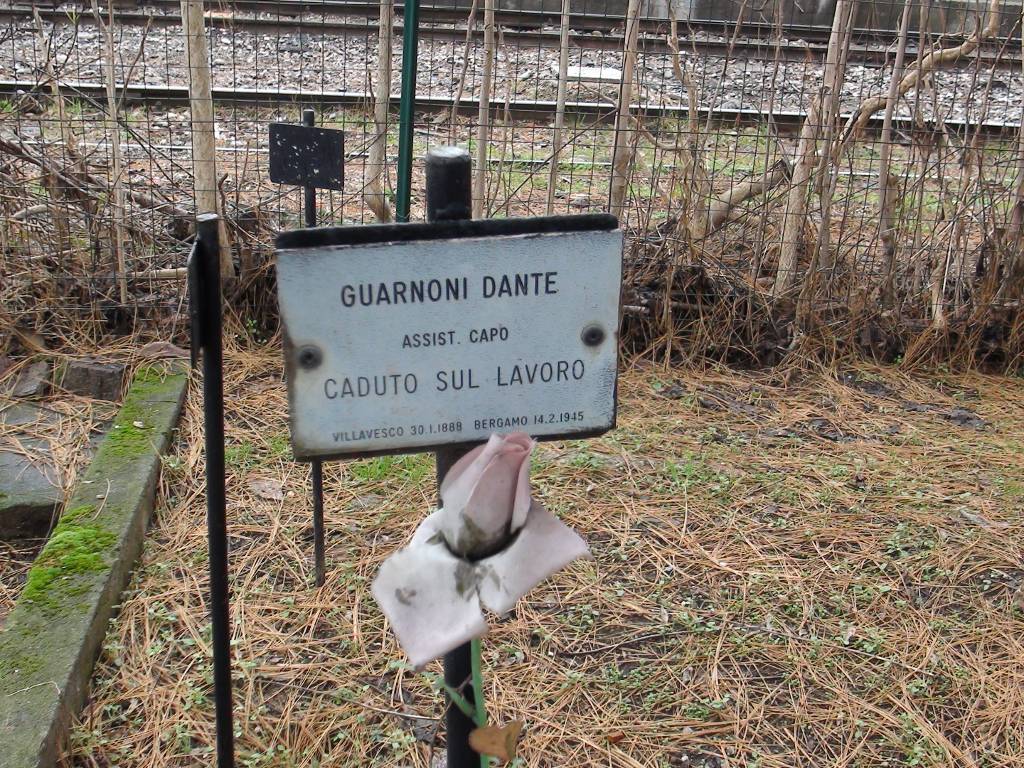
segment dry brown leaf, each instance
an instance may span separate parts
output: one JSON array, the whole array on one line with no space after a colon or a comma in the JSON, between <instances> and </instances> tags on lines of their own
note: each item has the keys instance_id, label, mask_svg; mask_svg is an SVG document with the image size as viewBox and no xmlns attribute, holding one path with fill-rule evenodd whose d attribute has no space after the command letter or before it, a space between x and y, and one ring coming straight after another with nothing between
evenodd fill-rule
<instances>
[{"instance_id":1,"label":"dry brown leaf","mask_svg":"<svg viewBox=\"0 0 1024 768\"><path fill-rule=\"evenodd\" d=\"M520 735L525 723L519 719L511 722L504 726L485 726L474 729L469 736L470 746L479 754L492 756L504 762L508 762L515 759Z\"/></svg>"},{"instance_id":2,"label":"dry brown leaf","mask_svg":"<svg viewBox=\"0 0 1024 768\"><path fill-rule=\"evenodd\" d=\"M266 500L281 501L284 499L283 483L279 480L267 479L251 479L248 483L249 488L259 497Z\"/></svg>"}]
</instances>

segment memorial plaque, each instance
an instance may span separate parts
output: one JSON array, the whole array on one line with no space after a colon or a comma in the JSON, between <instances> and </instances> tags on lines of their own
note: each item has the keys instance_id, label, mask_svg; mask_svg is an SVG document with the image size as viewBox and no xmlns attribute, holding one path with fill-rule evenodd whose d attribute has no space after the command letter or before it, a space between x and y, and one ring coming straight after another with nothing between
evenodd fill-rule
<instances>
[{"instance_id":1,"label":"memorial plaque","mask_svg":"<svg viewBox=\"0 0 1024 768\"><path fill-rule=\"evenodd\" d=\"M278 238L277 273L280 306L286 337L285 350L293 450L299 459L430 449L447 444L487 439L492 432L524 431L536 437L585 437L614 427L621 270L622 235L613 216L586 216L336 228L286 233Z\"/></svg>"}]
</instances>

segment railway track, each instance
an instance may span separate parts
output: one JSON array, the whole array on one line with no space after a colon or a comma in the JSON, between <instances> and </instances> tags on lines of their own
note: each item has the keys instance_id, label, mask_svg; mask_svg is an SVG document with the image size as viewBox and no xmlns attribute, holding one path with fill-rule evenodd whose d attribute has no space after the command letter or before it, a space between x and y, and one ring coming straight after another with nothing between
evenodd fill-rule
<instances>
[{"instance_id":1,"label":"railway track","mask_svg":"<svg viewBox=\"0 0 1024 768\"><path fill-rule=\"evenodd\" d=\"M214 86L212 95L217 104L252 107L279 107L283 104L293 104L297 107L314 105L319 107L348 106L364 107L372 103L372 93L352 91L305 91L290 89L228 88ZM768 111L752 108L716 108L700 108L700 115L723 124L747 125L763 123L770 120L780 129L796 130L801 126L807 113L801 110L772 109ZM189 100L188 88L180 86L129 84L117 86L126 104L188 105ZM555 114L555 101L518 99L507 103L502 99L493 99L492 109L508 110L513 117L549 120ZM951 118L942 121L948 130L965 134L978 130L984 136L997 137L1018 133L1019 123L989 119L981 124L958 118ZM603 102L571 101L566 103L566 113L614 122L615 107ZM106 97L105 86L100 82L61 82L65 95L88 99L100 104ZM684 105L648 104L640 103L633 106L635 113L651 118L682 118L689 114ZM14 95L38 92L45 97L49 86L30 81L0 80L0 94ZM451 98L432 96L417 96L416 109L423 112L450 112L456 103ZM457 110L475 116L480 103L466 96L459 101ZM895 116L892 124L899 130L921 129L911 118ZM868 123L871 129L881 128L882 118L879 114ZM851 116L848 112L840 115L842 122ZM924 127L935 127L925 120Z\"/></svg>"},{"instance_id":2,"label":"railway track","mask_svg":"<svg viewBox=\"0 0 1024 768\"><path fill-rule=\"evenodd\" d=\"M373 18L377 16L379 4L374 0L208 0L207 11L260 13L283 17L310 14L321 16L355 16ZM768 38L781 34L810 41L827 42L830 30L829 25L779 24L745 20L740 23L730 20L680 20L680 26L690 26L731 36L739 29L742 34L755 37ZM552 11L514 10L497 8L495 12L496 24L508 27L530 28L559 27L560 13ZM599 32L623 31L626 19L622 15L572 12L569 17L572 29ZM423 22L456 24L466 21L468 8L447 8L427 5L419 7L419 17ZM13 0L1 13L30 11L32 7L50 10L76 7L84 13L90 10L89 2L26 2L22 0ZM153 8L176 14L180 8L180 0L114 0L115 10ZM890 43L897 37L893 30L873 28L860 28L855 31L855 38ZM644 17L640 19L641 30L665 32L669 25L668 20L660 17ZM395 3L395 11L398 16L404 15L404 3Z\"/></svg>"},{"instance_id":3,"label":"railway track","mask_svg":"<svg viewBox=\"0 0 1024 768\"><path fill-rule=\"evenodd\" d=\"M207 22L214 28L241 29L263 34L280 33L375 34L377 4L350 0L237 0L210 6ZM692 21L680 24L684 48L698 55L769 58L791 61L824 59L829 29L818 27ZM521 48L530 45L559 46L558 14L530 11L497 11L498 20L507 43ZM578 48L621 50L623 18L584 14L571 14L571 44ZM465 10L427 7L421 9L421 38L464 40L467 34ZM147 10L115 6L115 20L122 24L174 26L181 25L178 0L145 0ZM894 59L893 33L885 30L860 30L851 46L852 62L885 66ZM669 24L665 19L643 18L639 45L649 53L668 53ZM41 18L52 23L94 23L88 8L65 5L59 8L35 6ZM973 57L988 65L1013 66L1023 62L1019 50L995 43L982 46ZM32 24L32 6L17 4L0 8L0 19L13 23ZM916 58L921 40L914 40L906 53L910 59ZM396 34L402 34L403 23L395 22ZM482 38L482 29L479 24L472 34ZM945 44L954 44L958 38L952 37ZM400 16L403 6L396 6Z\"/></svg>"}]
</instances>

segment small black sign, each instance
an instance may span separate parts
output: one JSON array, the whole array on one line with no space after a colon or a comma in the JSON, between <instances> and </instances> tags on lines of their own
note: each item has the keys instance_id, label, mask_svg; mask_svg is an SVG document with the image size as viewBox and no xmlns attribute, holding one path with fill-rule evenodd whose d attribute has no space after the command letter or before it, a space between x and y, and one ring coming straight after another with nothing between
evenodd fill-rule
<instances>
[{"instance_id":1,"label":"small black sign","mask_svg":"<svg viewBox=\"0 0 1024 768\"><path fill-rule=\"evenodd\" d=\"M336 190L343 190L343 168L344 150L343 131L281 123L272 123L269 128L270 150L270 179L276 183Z\"/></svg>"}]
</instances>

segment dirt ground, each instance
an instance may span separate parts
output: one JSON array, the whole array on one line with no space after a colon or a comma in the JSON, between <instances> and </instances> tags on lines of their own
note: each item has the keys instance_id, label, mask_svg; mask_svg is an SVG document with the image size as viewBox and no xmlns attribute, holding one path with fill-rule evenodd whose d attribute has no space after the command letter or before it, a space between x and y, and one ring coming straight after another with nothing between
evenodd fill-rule
<instances>
[{"instance_id":1,"label":"dirt ground","mask_svg":"<svg viewBox=\"0 0 1024 768\"><path fill-rule=\"evenodd\" d=\"M1022 551L1024 380L976 375L919 376L869 367L791 376L713 370L697 372L641 366L623 373L619 428L598 440L541 445L532 473L538 496L589 540L595 560L576 564L535 590L484 639L484 674L490 720L527 722L518 764L653 767L934 766L1018 767L1024 764L1024 556ZM442 766L441 698L425 675L410 671L368 591L381 560L407 539L434 499L432 459L425 455L330 464L326 468L328 579L323 589L313 588L308 467L291 461L279 350L229 352L226 384L236 725L239 766ZM158 511L140 568L106 639L90 703L74 730L64 766L195 766L212 764L213 724L200 399L194 387L175 451L165 462Z\"/></svg>"}]
</instances>

